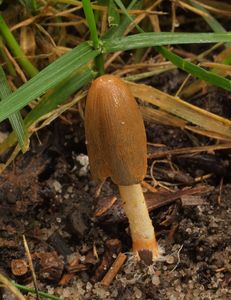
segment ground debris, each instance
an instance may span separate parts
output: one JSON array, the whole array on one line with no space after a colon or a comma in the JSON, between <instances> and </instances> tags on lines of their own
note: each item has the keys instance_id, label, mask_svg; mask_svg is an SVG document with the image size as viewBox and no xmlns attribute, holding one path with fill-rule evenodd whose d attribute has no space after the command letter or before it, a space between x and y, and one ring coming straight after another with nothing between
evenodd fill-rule
<instances>
[{"instance_id":1,"label":"ground debris","mask_svg":"<svg viewBox=\"0 0 231 300\"><path fill-rule=\"evenodd\" d=\"M189 186L190 185L194 184L194 178L185 172L183 172L179 170L167 169L163 168L154 166L153 168L153 172L156 180L160 181L175 182L184 184Z\"/></svg>"},{"instance_id":2,"label":"ground debris","mask_svg":"<svg viewBox=\"0 0 231 300\"><path fill-rule=\"evenodd\" d=\"M160 191L154 193L150 192L144 193L145 198L149 212L150 212L156 209L172 203L181 198L184 197L184 201L187 196L195 195L200 195L210 193L213 189L213 187L204 185L199 185L195 187L179 190L175 192L158 192ZM120 198L118 195L116 201L114 196L106 198L99 198L95 208L95 216L100 223L120 223L126 221L126 217L121 204ZM107 202L107 198L110 204L109 206Z\"/></svg>"},{"instance_id":3,"label":"ground debris","mask_svg":"<svg viewBox=\"0 0 231 300\"><path fill-rule=\"evenodd\" d=\"M0 181L0 200L5 209L4 214L8 211L20 214L27 212L27 207L33 204L38 203L41 199L39 194L40 188L38 180L39 173L40 175L49 161L44 159L41 155L33 156L24 156L19 156L16 161L13 167L7 169L1 174Z\"/></svg>"},{"instance_id":4,"label":"ground debris","mask_svg":"<svg viewBox=\"0 0 231 300\"><path fill-rule=\"evenodd\" d=\"M126 261L127 257L124 253L120 252L110 268L103 278L101 282L103 285L108 286L109 286L117 274L124 263Z\"/></svg>"},{"instance_id":5,"label":"ground debris","mask_svg":"<svg viewBox=\"0 0 231 300\"><path fill-rule=\"evenodd\" d=\"M32 254L32 257L35 262L36 266L37 275L40 280L43 281L54 282L58 282L60 279L62 275L64 268L64 262L62 258L54 251L50 252L36 252Z\"/></svg>"},{"instance_id":6,"label":"ground debris","mask_svg":"<svg viewBox=\"0 0 231 300\"><path fill-rule=\"evenodd\" d=\"M67 256L71 254L71 250L67 244L65 240L58 231L55 231L48 239L47 241L55 250L56 251L62 256L66 259Z\"/></svg>"},{"instance_id":7,"label":"ground debris","mask_svg":"<svg viewBox=\"0 0 231 300\"><path fill-rule=\"evenodd\" d=\"M212 173L223 177L229 175L226 173L230 172L230 164L228 160L227 159L223 159L211 154L205 154L201 155L197 154L199 155L182 155L176 156L173 160L179 164L180 166L184 166L186 167L190 166L192 168L202 170L206 172Z\"/></svg>"},{"instance_id":8,"label":"ground debris","mask_svg":"<svg viewBox=\"0 0 231 300\"><path fill-rule=\"evenodd\" d=\"M20 277L25 275L28 271L28 267L27 263L25 259L13 259L11 262L11 271L15 276L19 276Z\"/></svg>"},{"instance_id":9,"label":"ground debris","mask_svg":"<svg viewBox=\"0 0 231 300\"><path fill-rule=\"evenodd\" d=\"M95 273L91 280L94 282L97 282L101 280L105 275L115 259L120 252L121 250L121 242L117 239L110 239L105 242L105 252L101 261L95 272Z\"/></svg>"},{"instance_id":10,"label":"ground debris","mask_svg":"<svg viewBox=\"0 0 231 300\"><path fill-rule=\"evenodd\" d=\"M5 238L0 238L0 248L17 248L18 246L17 242L13 240L3 239Z\"/></svg>"}]
</instances>

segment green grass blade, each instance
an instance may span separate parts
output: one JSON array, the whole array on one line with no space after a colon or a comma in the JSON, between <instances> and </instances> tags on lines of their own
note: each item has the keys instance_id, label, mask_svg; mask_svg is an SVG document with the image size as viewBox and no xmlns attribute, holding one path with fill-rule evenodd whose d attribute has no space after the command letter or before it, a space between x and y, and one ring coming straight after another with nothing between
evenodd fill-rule
<instances>
[{"instance_id":1,"label":"green grass blade","mask_svg":"<svg viewBox=\"0 0 231 300\"><path fill-rule=\"evenodd\" d=\"M94 48L97 50L100 48L100 44L99 41L98 36L95 19L93 11L91 5L90 0L83 0L82 2L85 16L87 21L88 25L91 35L91 39L93 43ZM103 75L104 73L104 63L103 56L104 55L100 54L99 55L95 57L95 64L98 71L100 75Z\"/></svg>"},{"instance_id":2,"label":"green grass blade","mask_svg":"<svg viewBox=\"0 0 231 300\"><path fill-rule=\"evenodd\" d=\"M91 37L91 39L93 43L94 48L97 49L99 46L99 42L97 30L95 20L94 14L92 9L91 4L89 0L82 0L82 3L84 12L88 26L90 31Z\"/></svg>"},{"instance_id":3,"label":"green grass blade","mask_svg":"<svg viewBox=\"0 0 231 300\"><path fill-rule=\"evenodd\" d=\"M213 31L218 33L221 32L227 32L225 28L209 13L209 11L198 3L194 2L193 0L189 0L189 3L196 8L206 13L207 15L208 16L203 16L204 19ZM222 63L226 64L230 64L231 62L231 56L229 56L225 58ZM225 43L225 46L228 47L229 45L229 43ZM213 70L214 72L216 71L214 70Z\"/></svg>"},{"instance_id":4,"label":"green grass blade","mask_svg":"<svg viewBox=\"0 0 231 300\"><path fill-rule=\"evenodd\" d=\"M44 97L32 111L27 115L25 119L25 124L27 128L32 125L44 115L50 112L58 106L66 101L66 99L78 90L84 85L93 79L95 74L90 70L82 70L82 72L78 71L78 74L73 74L68 78L61 83L50 92L49 95L44 96Z\"/></svg>"},{"instance_id":5,"label":"green grass blade","mask_svg":"<svg viewBox=\"0 0 231 300\"><path fill-rule=\"evenodd\" d=\"M10 75L14 77L16 76L16 72L12 63L9 59L4 49L4 45L1 35L0 38L0 55L5 63L6 64L5 67L9 74Z\"/></svg>"},{"instance_id":6,"label":"green grass blade","mask_svg":"<svg viewBox=\"0 0 231 300\"><path fill-rule=\"evenodd\" d=\"M127 17L130 21L130 23L133 22L133 18L128 14L130 13L128 13L126 8L121 0L114 0L117 5ZM137 30L141 33L144 32L140 26L136 24L135 26Z\"/></svg>"},{"instance_id":7,"label":"green grass blade","mask_svg":"<svg viewBox=\"0 0 231 300\"><path fill-rule=\"evenodd\" d=\"M31 77L35 76L38 72L38 71L28 59L23 52L20 47L3 18L0 13L0 32L4 38L6 42L12 53L15 57L19 63L26 72L29 77Z\"/></svg>"},{"instance_id":8,"label":"green grass blade","mask_svg":"<svg viewBox=\"0 0 231 300\"><path fill-rule=\"evenodd\" d=\"M6 276L0 273L0 286L9 289L10 293L9 297L7 296L8 300L10 296L11 299L25 300L25 299L18 289L15 287L14 283L12 283L9 279L5 277ZM5 298L4 296L0 297L3 299L3 297ZM1 295L3 294L1 291Z\"/></svg>"},{"instance_id":9,"label":"green grass blade","mask_svg":"<svg viewBox=\"0 0 231 300\"><path fill-rule=\"evenodd\" d=\"M38 8L38 4L36 0L19 0L27 9L33 11L31 12L36 12L36 11Z\"/></svg>"},{"instance_id":10,"label":"green grass blade","mask_svg":"<svg viewBox=\"0 0 231 300\"><path fill-rule=\"evenodd\" d=\"M227 33L183 33L142 33L126 37L123 37L111 40L104 40L104 48L106 52L110 52L127 50L153 46L155 46L156 50L178 67L183 70L189 73L198 78L206 81L214 85L222 88L229 91L231 90L231 82L227 79L206 70L198 66L183 59L179 56L173 53L167 49L163 47L156 47L158 46L168 44L176 44L199 43L208 43L227 42L231 42L231 33L229 32Z\"/></svg>"},{"instance_id":11,"label":"green grass blade","mask_svg":"<svg viewBox=\"0 0 231 300\"><path fill-rule=\"evenodd\" d=\"M15 112L15 113L9 116L9 120L12 127L15 132L16 135L22 152L26 152L27 149L29 144L28 135L26 128L25 128L23 120L21 116L20 112ZM2 100L11 94L11 90L8 84L8 82L3 69L0 64L0 99Z\"/></svg>"},{"instance_id":12,"label":"green grass blade","mask_svg":"<svg viewBox=\"0 0 231 300\"><path fill-rule=\"evenodd\" d=\"M194 7L198 9L207 14L207 16L202 16L205 21L206 21L213 31L218 33L225 32L226 32L226 30L205 8L198 3L194 2L193 0L189 0L189 3Z\"/></svg>"},{"instance_id":13,"label":"green grass blade","mask_svg":"<svg viewBox=\"0 0 231 300\"><path fill-rule=\"evenodd\" d=\"M166 48L160 47L156 47L157 51L162 54L165 58L172 62L175 65L184 71L185 71L202 80L204 80L214 85L222 88L226 90L231 91L231 81L212 72L206 70L194 64L187 61L176 55L170 51L169 52Z\"/></svg>"},{"instance_id":14,"label":"green grass blade","mask_svg":"<svg viewBox=\"0 0 231 300\"><path fill-rule=\"evenodd\" d=\"M107 39L103 41L103 47L105 52L111 52L122 51L140 48L156 46L167 45L181 44L204 43L231 42L231 32L223 33L182 33L168 32L156 33L150 32L148 33L142 33L131 35L126 37L122 37L114 39Z\"/></svg>"},{"instance_id":15,"label":"green grass blade","mask_svg":"<svg viewBox=\"0 0 231 300\"><path fill-rule=\"evenodd\" d=\"M94 78L95 74L90 70L82 71L82 70L77 73L73 74L69 78L65 80L57 86L45 96L33 110L29 112L24 121L27 129L32 125L36 123L43 115L49 113L59 105L63 103L74 93ZM10 147L14 145L16 141L16 137L13 131L1 145L0 143L0 154Z\"/></svg>"},{"instance_id":16,"label":"green grass blade","mask_svg":"<svg viewBox=\"0 0 231 300\"><path fill-rule=\"evenodd\" d=\"M35 289L26 287L26 286L18 284L13 282L13 285L20 290L24 291L24 292L36 294L36 293ZM40 296L46 299L57 300L62 300L64 299L53 295L50 295L50 294L40 291L38 291L39 296Z\"/></svg>"},{"instance_id":17,"label":"green grass blade","mask_svg":"<svg viewBox=\"0 0 231 300\"><path fill-rule=\"evenodd\" d=\"M224 64L228 64L226 65L231 64L231 55L227 56L222 62Z\"/></svg>"},{"instance_id":18,"label":"green grass blade","mask_svg":"<svg viewBox=\"0 0 231 300\"><path fill-rule=\"evenodd\" d=\"M125 15L121 17L121 20L119 26L114 28L110 28L105 34L103 37L105 39L112 39L117 38L122 36L131 22L132 19L132 22L134 18L133 16L129 16ZM141 6L141 2L137 0L132 0L130 4L128 5L127 9L131 9L140 8Z\"/></svg>"},{"instance_id":19,"label":"green grass blade","mask_svg":"<svg viewBox=\"0 0 231 300\"><path fill-rule=\"evenodd\" d=\"M95 56L99 54L99 51L94 50L93 51L88 42L85 42L75 48L68 53L62 56L44 69L38 74L23 85L16 91L9 96L0 103L0 122L9 117L13 113L27 105L31 101L45 93L49 89L53 87L68 77L71 73L87 63L91 60L95 58Z\"/></svg>"},{"instance_id":20,"label":"green grass blade","mask_svg":"<svg viewBox=\"0 0 231 300\"><path fill-rule=\"evenodd\" d=\"M116 10L117 6L116 8L115 1L113 0L109 0L108 5L108 19L109 27L118 27L120 23L120 15Z\"/></svg>"}]
</instances>

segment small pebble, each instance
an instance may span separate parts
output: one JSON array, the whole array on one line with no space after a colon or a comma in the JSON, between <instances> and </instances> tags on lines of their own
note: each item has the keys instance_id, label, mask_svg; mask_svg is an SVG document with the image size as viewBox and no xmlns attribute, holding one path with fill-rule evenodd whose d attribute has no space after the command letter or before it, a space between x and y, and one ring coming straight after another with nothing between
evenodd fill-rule
<instances>
[{"instance_id":1,"label":"small pebble","mask_svg":"<svg viewBox=\"0 0 231 300\"><path fill-rule=\"evenodd\" d=\"M169 264L173 264L175 260L173 256L169 255L166 257L166 262Z\"/></svg>"},{"instance_id":2,"label":"small pebble","mask_svg":"<svg viewBox=\"0 0 231 300\"><path fill-rule=\"evenodd\" d=\"M153 275L152 278L152 284L156 286L159 286L160 282L160 280L159 276L155 275Z\"/></svg>"},{"instance_id":3,"label":"small pebble","mask_svg":"<svg viewBox=\"0 0 231 300\"><path fill-rule=\"evenodd\" d=\"M56 192L57 192L61 193L62 189L62 187L60 183L61 182L59 182L56 180L53 181L53 186Z\"/></svg>"},{"instance_id":4,"label":"small pebble","mask_svg":"<svg viewBox=\"0 0 231 300\"><path fill-rule=\"evenodd\" d=\"M90 282L87 282L86 286L86 290L89 291L91 290L93 286L92 285Z\"/></svg>"},{"instance_id":5,"label":"small pebble","mask_svg":"<svg viewBox=\"0 0 231 300\"><path fill-rule=\"evenodd\" d=\"M136 287L134 287L134 295L136 299L141 299L142 298L142 294L141 290Z\"/></svg>"},{"instance_id":6,"label":"small pebble","mask_svg":"<svg viewBox=\"0 0 231 300\"><path fill-rule=\"evenodd\" d=\"M68 194L69 193L73 193L73 187L71 186L70 185L67 189Z\"/></svg>"},{"instance_id":7,"label":"small pebble","mask_svg":"<svg viewBox=\"0 0 231 300\"><path fill-rule=\"evenodd\" d=\"M84 262L85 260L85 256L81 256L80 258L80 262Z\"/></svg>"}]
</instances>

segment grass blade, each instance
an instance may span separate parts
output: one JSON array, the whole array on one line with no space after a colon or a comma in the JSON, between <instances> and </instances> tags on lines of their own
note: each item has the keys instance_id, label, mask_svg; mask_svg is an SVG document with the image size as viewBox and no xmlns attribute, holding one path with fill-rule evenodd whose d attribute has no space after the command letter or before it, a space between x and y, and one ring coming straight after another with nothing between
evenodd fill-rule
<instances>
[{"instance_id":1,"label":"grass blade","mask_svg":"<svg viewBox=\"0 0 231 300\"><path fill-rule=\"evenodd\" d=\"M90 0L83 0L82 2L85 16L87 21L88 25L91 35L91 39L93 43L93 45L96 50L100 48L100 44L97 31L95 19L93 11L91 5ZM95 57L95 64L98 71L100 75L103 75L104 73L104 62L102 53Z\"/></svg>"},{"instance_id":2,"label":"grass blade","mask_svg":"<svg viewBox=\"0 0 231 300\"><path fill-rule=\"evenodd\" d=\"M167 45L181 44L204 43L231 42L231 32L223 33L184 33L166 32L156 33L150 32L148 33L142 33L131 35L126 37L122 37L114 39L108 39L103 41L103 47L105 52L111 52L122 51L140 48L156 46Z\"/></svg>"},{"instance_id":3,"label":"grass blade","mask_svg":"<svg viewBox=\"0 0 231 300\"><path fill-rule=\"evenodd\" d=\"M142 100L152 104L158 107L162 110L169 113L179 117L185 120L190 123L198 126L210 132L212 131L230 140L231 138L231 121L225 118L219 116L193 105L186 102L177 97L172 96L144 84L137 84L128 82L129 87L134 96Z\"/></svg>"},{"instance_id":4,"label":"grass blade","mask_svg":"<svg viewBox=\"0 0 231 300\"><path fill-rule=\"evenodd\" d=\"M75 74L65 80L54 89L49 95L45 96L33 110L27 115L25 119L25 123L26 127L28 127L37 122L41 117L50 112L54 109L59 105L63 104L69 96L70 96L74 93L84 85L93 79L95 74L91 70L83 70L80 74L80 70L77 74Z\"/></svg>"},{"instance_id":5,"label":"grass blade","mask_svg":"<svg viewBox=\"0 0 231 300\"><path fill-rule=\"evenodd\" d=\"M94 14L92 9L91 4L89 0L83 0L82 3L84 12L87 22L90 31L91 37L91 39L93 43L93 45L95 49L99 47L99 42L97 30L95 21Z\"/></svg>"},{"instance_id":6,"label":"grass blade","mask_svg":"<svg viewBox=\"0 0 231 300\"><path fill-rule=\"evenodd\" d=\"M11 51L18 61L19 63L23 68L26 72L29 77L31 77L35 76L38 72L38 71L28 59L23 52L20 47L4 20L2 16L0 14L0 32L4 38L7 44Z\"/></svg>"},{"instance_id":7,"label":"grass blade","mask_svg":"<svg viewBox=\"0 0 231 300\"><path fill-rule=\"evenodd\" d=\"M133 16L129 16L125 15L121 17L120 23L117 28L116 26L115 28L113 27L108 30L103 37L104 39L108 39L110 38L112 39L117 38L122 36L131 22L132 19L132 22L134 18ZM134 0L132 0L128 6L127 9L133 9L141 7L141 5L140 1Z\"/></svg>"},{"instance_id":8,"label":"grass blade","mask_svg":"<svg viewBox=\"0 0 231 300\"><path fill-rule=\"evenodd\" d=\"M20 112L15 112L15 113L9 116L9 120L12 127L15 132L16 135L22 152L26 152L27 149L29 145L28 134L26 129L22 118ZM11 90L8 84L8 82L3 69L0 64L0 99L2 100L11 94Z\"/></svg>"},{"instance_id":9,"label":"grass blade","mask_svg":"<svg viewBox=\"0 0 231 300\"><path fill-rule=\"evenodd\" d=\"M8 72L8 74L14 77L16 77L16 72L11 61L9 59L5 51L4 46L3 40L1 36L0 37L0 55L5 63L5 68Z\"/></svg>"},{"instance_id":10,"label":"grass blade","mask_svg":"<svg viewBox=\"0 0 231 300\"><path fill-rule=\"evenodd\" d=\"M196 8L206 13L208 15L206 16L202 16L204 19L208 24L213 31L218 33L225 32L226 32L225 28L208 12L205 8L198 3L194 2L193 0L189 0L189 3Z\"/></svg>"},{"instance_id":11,"label":"grass blade","mask_svg":"<svg viewBox=\"0 0 231 300\"><path fill-rule=\"evenodd\" d=\"M108 7L108 19L109 27L114 27L112 26L118 27L120 23L120 15L116 10L117 7L116 6L114 0L109 0Z\"/></svg>"},{"instance_id":12,"label":"grass blade","mask_svg":"<svg viewBox=\"0 0 231 300\"><path fill-rule=\"evenodd\" d=\"M51 91L50 90L49 95L44 96L44 97L34 109L30 112L29 112L24 121L27 129L31 126L37 123L40 118L45 114L49 113L59 105L65 102L68 98L70 96L91 80L92 80L95 74L90 70L83 71L79 71L80 74L74 74L69 78L60 84ZM16 141L16 137L13 131L1 145L0 143L0 154L10 147L14 145Z\"/></svg>"},{"instance_id":13,"label":"grass blade","mask_svg":"<svg viewBox=\"0 0 231 300\"><path fill-rule=\"evenodd\" d=\"M163 55L164 57L170 61L179 68L185 71L202 80L204 80L214 85L222 88L228 91L231 91L231 81L225 78L220 76L213 72L208 71L194 64L183 59L177 55L176 55L170 51L165 48L161 47L156 47L157 51Z\"/></svg>"},{"instance_id":14,"label":"grass blade","mask_svg":"<svg viewBox=\"0 0 231 300\"><path fill-rule=\"evenodd\" d=\"M111 51L117 51L154 46L156 46L157 51L179 68L189 73L198 78L206 81L214 85L222 88L229 91L231 90L231 82L227 79L220 76L212 72L210 72L194 64L183 59L179 56L173 53L167 49L163 47L157 47L157 46L167 44L205 43L220 42L227 42L231 41L231 32L227 33L220 33L222 34L214 33L171 33L142 33L126 37L123 37L111 40L104 40L104 48L106 52Z\"/></svg>"},{"instance_id":15,"label":"grass blade","mask_svg":"<svg viewBox=\"0 0 231 300\"><path fill-rule=\"evenodd\" d=\"M133 18L128 14L130 13L128 13L126 8L121 0L114 0L117 5L122 11L130 21L130 23L133 22ZM140 33L143 32L142 28L138 25L136 24L135 26L136 28Z\"/></svg>"},{"instance_id":16,"label":"grass blade","mask_svg":"<svg viewBox=\"0 0 231 300\"><path fill-rule=\"evenodd\" d=\"M9 117L13 113L22 108L26 105L31 101L45 93L49 89L53 87L68 77L71 73L87 63L94 58L100 52L92 49L87 41L78 46L68 53L62 56L54 62L44 69L38 74L23 85L15 92L9 96L0 103L0 122Z\"/></svg>"},{"instance_id":17,"label":"grass blade","mask_svg":"<svg viewBox=\"0 0 231 300\"><path fill-rule=\"evenodd\" d=\"M15 283L12 283L14 286L20 290L24 291L24 292L36 294L35 289L27 287L26 286ZM50 294L40 291L38 291L38 295L46 299L57 300L62 300L64 299L53 295L51 295Z\"/></svg>"},{"instance_id":18,"label":"grass blade","mask_svg":"<svg viewBox=\"0 0 231 300\"><path fill-rule=\"evenodd\" d=\"M13 284L10 280L0 273L0 283L1 287L3 287L8 288L15 297L17 297L18 300L27 300L24 297L17 288L14 283ZM13 295L11 298L13 299Z\"/></svg>"}]
</instances>

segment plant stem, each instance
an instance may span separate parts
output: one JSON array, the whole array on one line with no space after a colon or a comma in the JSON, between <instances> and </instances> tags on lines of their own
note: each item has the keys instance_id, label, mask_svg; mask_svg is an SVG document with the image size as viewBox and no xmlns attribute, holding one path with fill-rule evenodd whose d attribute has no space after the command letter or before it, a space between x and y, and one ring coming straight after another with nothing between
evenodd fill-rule
<instances>
[{"instance_id":1,"label":"plant stem","mask_svg":"<svg viewBox=\"0 0 231 300\"><path fill-rule=\"evenodd\" d=\"M89 0L83 0L82 3L85 16L87 21L91 36L91 41L92 39L94 49L98 50L100 47L100 40L99 40L97 31L95 19L94 14L92 9L91 4ZM103 75L104 73L104 62L103 55L101 52L95 59L95 64L99 75Z\"/></svg>"},{"instance_id":2,"label":"plant stem","mask_svg":"<svg viewBox=\"0 0 231 300\"><path fill-rule=\"evenodd\" d=\"M35 289L26 287L26 286L15 283L13 283L15 287L25 292L26 292L34 293L35 295ZM38 291L39 295L47 299L56 300L62 300L62 298L52 295L49 294L44 292L39 291L39 293Z\"/></svg>"},{"instance_id":3,"label":"plant stem","mask_svg":"<svg viewBox=\"0 0 231 300\"><path fill-rule=\"evenodd\" d=\"M34 76L39 72L29 60L23 52L15 38L11 32L9 28L5 22L2 16L0 14L0 32L4 38L6 42L12 53L15 57L19 63L23 68L29 77L33 77Z\"/></svg>"},{"instance_id":4,"label":"plant stem","mask_svg":"<svg viewBox=\"0 0 231 300\"><path fill-rule=\"evenodd\" d=\"M2 57L2 58L6 65L6 68L10 75L14 77L16 76L16 72L11 61L9 59L4 50L4 46L3 41L1 35L0 37L0 54Z\"/></svg>"}]
</instances>

